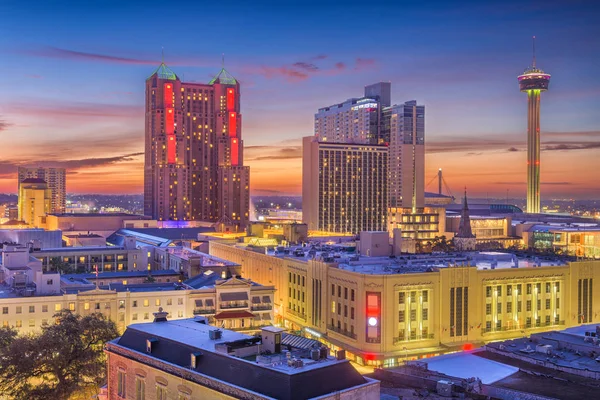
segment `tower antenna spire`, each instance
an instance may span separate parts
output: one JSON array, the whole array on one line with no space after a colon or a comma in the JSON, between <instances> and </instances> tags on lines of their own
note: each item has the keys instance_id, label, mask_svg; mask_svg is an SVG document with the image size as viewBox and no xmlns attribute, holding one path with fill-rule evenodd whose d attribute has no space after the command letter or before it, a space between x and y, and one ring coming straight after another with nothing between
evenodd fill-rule
<instances>
[{"instance_id":1,"label":"tower antenna spire","mask_svg":"<svg viewBox=\"0 0 600 400\"><path fill-rule=\"evenodd\" d=\"M161 63L165 64L164 63L164 46L162 46L161 49Z\"/></svg>"},{"instance_id":2,"label":"tower antenna spire","mask_svg":"<svg viewBox=\"0 0 600 400\"><path fill-rule=\"evenodd\" d=\"M222 55L222 68L224 68L224 57L225 57L223 52Z\"/></svg>"},{"instance_id":3,"label":"tower antenna spire","mask_svg":"<svg viewBox=\"0 0 600 400\"><path fill-rule=\"evenodd\" d=\"M533 65L532 63L533 68L536 68L536 63L535 46L535 41L536 37L534 35L532 39L533 57Z\"/></svg>"}]
</instances>

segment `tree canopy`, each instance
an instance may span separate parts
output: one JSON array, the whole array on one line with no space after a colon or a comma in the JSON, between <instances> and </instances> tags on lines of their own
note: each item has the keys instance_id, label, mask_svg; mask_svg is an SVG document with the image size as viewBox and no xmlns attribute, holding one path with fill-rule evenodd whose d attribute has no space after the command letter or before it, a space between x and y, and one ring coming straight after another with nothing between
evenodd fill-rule
<instances>
[{"instance_id":1,"label":"tree canopy","mask_svg":"<svg viewBox=\"0 0 600 400\"><path fill-rule=\"evenodd\" d=\"M20 335L12 328L0 327L0 392L9 399L19 400L66 399L76 392L100 385L105 382L105 357L103 351L104 344L118 336L118 332L114 323L99 313L81 316L65 310L55 315L56 324L44 326L38 334Z\"/></svg>"}]
</instances>

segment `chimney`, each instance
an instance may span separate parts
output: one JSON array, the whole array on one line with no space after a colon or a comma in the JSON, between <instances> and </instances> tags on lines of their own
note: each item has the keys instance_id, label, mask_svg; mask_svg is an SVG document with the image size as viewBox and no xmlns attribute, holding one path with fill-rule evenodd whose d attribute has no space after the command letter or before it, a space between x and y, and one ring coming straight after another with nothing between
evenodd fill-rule
<instances>
[{"instance_id":1,"label":"chimney","mask_svg":"<svg viewBox=\"0 0 600 400\"><path fill-rule=\"evenodd\" d=\"M154 317L154 321L152 322L167 322L167 318L168 312L164 312L162 307L159 307L158 312L154 313L153 312Z\"/></svg>"}]
</instances>

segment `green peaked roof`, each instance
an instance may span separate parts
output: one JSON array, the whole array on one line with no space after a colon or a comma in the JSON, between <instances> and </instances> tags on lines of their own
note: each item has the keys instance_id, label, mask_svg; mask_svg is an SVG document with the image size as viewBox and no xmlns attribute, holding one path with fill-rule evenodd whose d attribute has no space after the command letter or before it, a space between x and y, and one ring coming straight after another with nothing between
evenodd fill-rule
<instances>
[{"instance_id":1,"label":"green peaked roof","mask_svg":"<svg viewBox=\"0 0 600 400\"><path fill-rule=\"evenodd\" d=\"M223 67L221 70L209 83L210 84L218 83L223 84L230 84L234 85L237 84L237 80L228 72Z\"/></svg>"},{"instance_id":2,"label":"green peaked roof","mask_svg":"<svg viewBox=\"0 0 600 400\"><path fill-rule=\"evenodd\" d=\"M173 80L177 80L178 78L176 74L170 69L168 68L164 62L163 61L160 65L150 77L155 76L153 75L157 74L159 79Z\"/></svg>"}]
</instances>

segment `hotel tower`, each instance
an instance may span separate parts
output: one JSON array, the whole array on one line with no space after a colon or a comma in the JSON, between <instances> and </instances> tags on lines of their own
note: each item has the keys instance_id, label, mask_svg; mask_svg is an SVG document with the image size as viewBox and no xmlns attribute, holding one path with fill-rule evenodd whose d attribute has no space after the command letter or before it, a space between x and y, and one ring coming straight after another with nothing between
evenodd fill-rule
<instances>
[{"instance_id":1,"label":"hotel tower","mask_svg":"<svg viewBox=\"0 0 600 400\"><path fill-rule=\"evenodd\" d=\"M243 165L243 143L241 135L240 92L240 83L223 68L208 84L183 82L163 62L146 81L145 120L145 164L144 213L155 219L165 221L207 221L218 223L219 227L233 227L237 229L245 226L249 216L249 167Z\"/></svg>"}]
</instances>

